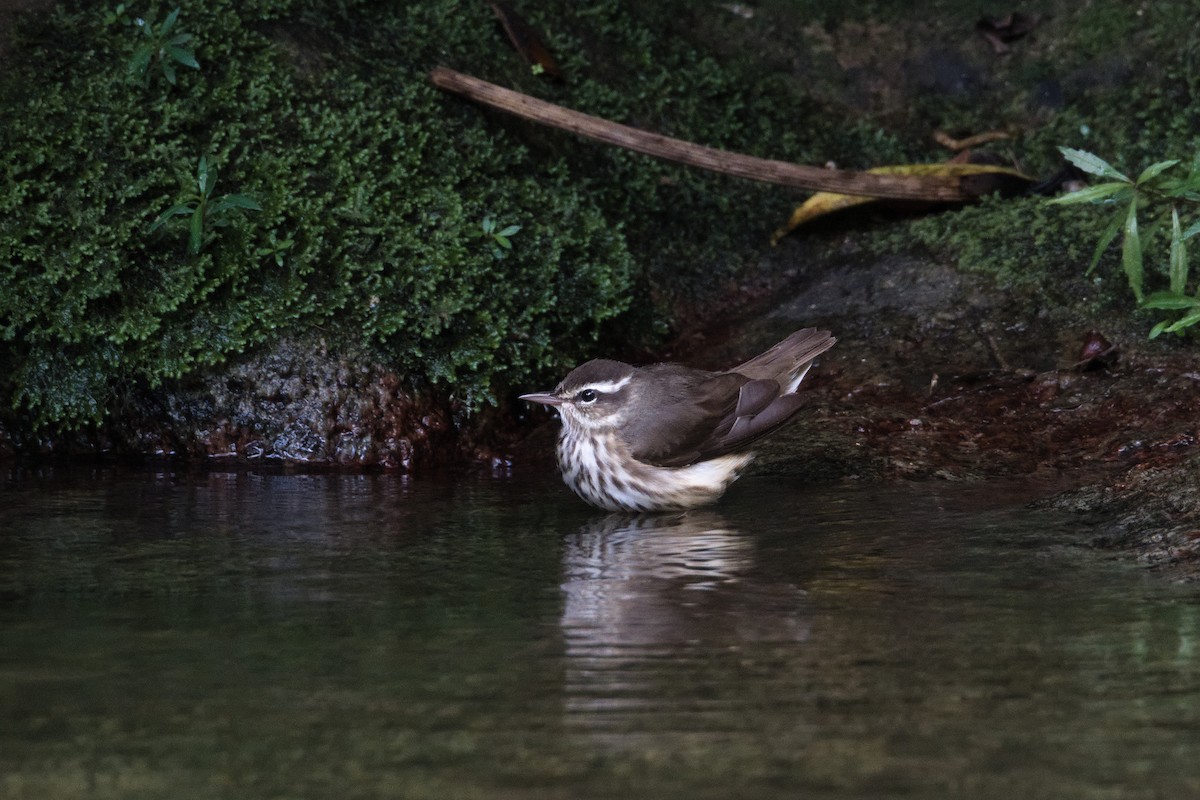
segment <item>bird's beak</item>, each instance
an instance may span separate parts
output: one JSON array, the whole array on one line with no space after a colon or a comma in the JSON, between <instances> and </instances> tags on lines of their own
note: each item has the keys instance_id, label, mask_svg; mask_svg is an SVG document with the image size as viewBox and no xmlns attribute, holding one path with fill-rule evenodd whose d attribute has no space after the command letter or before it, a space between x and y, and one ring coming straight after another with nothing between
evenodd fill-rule
<instances>
[{"instance_id":1,"label":"bird's beak","mask_svg":"<svg viewBox=\"0 0 1200 800\"><path fill-rule=\"evenodd\" d=\"M563 404L564 400L553 394L547 393L534 393L522 395L518 399L549 406L558 406Z\"/></svg>"}]
</instances>

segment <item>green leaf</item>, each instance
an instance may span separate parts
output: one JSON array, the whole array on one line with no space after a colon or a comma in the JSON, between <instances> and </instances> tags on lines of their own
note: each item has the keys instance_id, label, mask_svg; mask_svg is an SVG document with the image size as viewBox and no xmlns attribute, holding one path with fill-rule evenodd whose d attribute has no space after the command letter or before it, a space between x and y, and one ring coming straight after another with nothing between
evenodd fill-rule
<instances>
[{"instance_id":1,"label":"green leaf","mask_svg":"<svg viewBox=\"0 0 1200 800\"><path fill-rule=\"evenodd\" d=\"M1191 312L1178 320L1165 329L1168 332L1177 332L1185 328L1190 327L1200 322L1200 310L1196 310Z\"/></svg>"},{"instance_id":2,"label":"green leaf","mask_svg":"<svg viewBox=\"0 0 1200 800\"><path fill-rule=\"evenodd\" d=\"M176 7L172 12L170 12L162 24L159 30L159 35L165 37L174 26L178 18L180 11L180 7Z\"/></svg>"},{"instance_id":3,"label":"green leaf","mask_svg":"<svg viewBox=\"0 0 1200 800\"><path fill-rule=\"evenodd\" d=\"M162 70L165 77L170 84L175 85L176 83L176 73L174 68L168 61L162 61Z\"/></svg>"},{"instance_id":4,"label":"green leaf","mask_svg":"<svg viewBox=\"0 0 1200 800\"><path fill-rule=\"evenodd\" d=\"M172 207L162 214L152 223L147 232L152 232L161 227L170 218L174 216L184 215L192 213L194 209L191 204L179 204Z\"/></svg>"},{"instance_id":5,"label":"green leaf","mask_svg":"<svg viewBox=\"0 0 1200 800\"><path fill-rule=\"evenodd\" d=\"M167 54L175 61L190 68L199 69L200 66L191 50L174 46L168 46L166 49Z\"/></svg>"},{"instance_id":6,"label":"green leaf","mask_svg":"<svg viewBox=\"0 0 1200 800\"><path fill-rule=\"evenodd\" d=\"M263 210L261 206L252 196L240 194L232 194L225 196L224 200L235 207L259 211Z\"/></svg>"},{"instance_id":7,"label":"green leaf","mask_svg":"<svg viewBox=\"0 0 1200 800\"><path fill-rule=\"evenodd\" d=\"M142 76L146 71L154 51L153 45L142 45L136 49L128 64L128 70L130 74L136 77Z\"/></svg>"},{"instance_id":8,"label":"green leaf","mask_svg":"<svg viewBox=\"0 0 1200 800\"><path fill-rule=\"evenodd\" d=\"M202 244L204 217L202 207L197 207L192 216L190 225L189 246L189 251L193 254L199 254Z\"/></svg>"},{"instance_id":9,"label":"green leaf","mask_svg":"<svg viewBox=\"0 0 1200 800\"><path fill-rule=\"evenodd\" d=\"M1137 180L1137 184L1140 185L1151 180L1166 170L1181 162L1177 159L1157 162L1146 168L1141 174Z\"/></svg>"},{"instance_id":10,"label":"green leaf","mask_svg":"<svg viewBox=\"0 0 1200 800\"><path fill-rule=\"evenodd\" d=\"M1200 173L1190 172L1187 176L1180 178L1166 178L1156 182L1156 190L1169 197L1182 197L1194 200L1197 196L1197 190L1200 190Z\"/></svg>"},{"instance_id":11,"label":"green leaf","mask_svg":"<svg viewBox=\"0 0 1200 800\"><path fill-rule=\"evenodd\" d=\"M521 226L517 225L509 225L499 232L497 235L503 237L510 237L517 233L521 230Z\"/></svg>"},{"instance_id":12,"label":"green leaf","mask_svg":"<svg viewBox=\"0 0 1200 800\"><path fill-rule=\"evenodd\" d=\"M1088 173L1111 178L1128 183L1133 183L1128 177L1114 168L1104 160L1093 154L1085 151L1064 147L1058 147L1067 160L1074 164L1082 170Z\"/></svg>"},{"instance_id":13,"label":"green leaf","mask_svg":"<svg viewBox=\"0 0 1200 800\"><path fill-rule=\"evenodd\" d=\"M1143 257L1136 215L1137 204L1136 199L1130 203L1125 223L1122 253L1122 264L1135 298L1140 304L1143 298L1143 284L1144 272Z\"/></svg>"},{"instance_id":14,"label":"green leaf","mask_svg":"<svg viewBox=\"0 0 1200 800\"><path fill-rule=\"evenodd\" d=\"M1170 320L1163 320L1154 325L1154 326L1151 330L1148 337L1150 339L1154 339L1161 335L1171 323Z\"/></svg>"},{"instance_id":15,"label":"green leaf","mask_svg":"<svg viewBox=\"0 0 1200 800\"><path fill-rule=\"evenodd\" d=\"M214 215L222 213L232 208L236 208L259 211L263 209L254 198L244 194L230 194L222 197L211 205L209 211L210 215Z\"/></svg>"},{"instance_id":16,"label":"green leaf","mask_svg":"<svg viewBox=\"0 0 1200 800\"><path fill-rule=\"evenodd\" d=\"M507 237L499 234L494 235L494 241L501 247L507 250L512 250L512 243Z\"/></svg>"},{"instance_id":17,"label":"green leaf","mask_svg":"<svg viewBox=\"0 0 1200 800\"><path fill-rule=\"evenodd\" d=\"M1183 237L1177 209L1172 208L1172 231L1169 255L1170 291L1181 295L1185 290L1188 274L1187 254L1185 241Z\"/></svg>"},{"instance_id":18,"label":"green leaf","mask_svg":"<svg viewBox=\"0 0 1200 800\"><path fill-rule=\"evenodd\" d=\"M1150 295L1140 304L1142 308L1169 310L1180 310L1194 308L1200 308L1200 298L1173 292L1155 292Z\"/></svg>"},{"instance_id":19,"label":"green leaf","mask_svg":"<svg viewBox=\"0 0 1200 800\"><path fill-rule=\"evenodd\" d=\"M212 189L212 185L209 181L209 170L206 156L203 155L199 158L197 172L197 184L201 195L206 197L210 195Z\"/></svg>"},{"instance_id":20,"label":"green leaf","mask_svg":"<svg viewBox=\"0 0 1200 800\"><path fill-rule=\"evenodd\" d=\"M210 198L217 182L218 176L217 170L214 166L210 166L205 157L202 155L198 172L198 186L201 196L206 199Z\"/></svg>"},{"instance_id":21,"label":"green leaf","mask_svg":"<svg viewBox=\"0 0 1200 800\"><path fill-rule=\"evenodd\" d=\"M1124 216L1118 212L1112 219L1102 234L1098 242L1087 270L1085 274L1090 275L1095 269L1103 255L1115 237L1124 220Z\"/></svg>"},{"instance_id":22,"label":"green leaf","mask_svg":"<svg viewBox=\"0 0 1200 800\"><path fill-rule=\"evenodd\" d=\"M181 33L171 38L168 42L169 45L180 46L190 41L194 38L193 34L187 33Z\"/></svg>"},{"instance_id":23,"label":"green leaf","mask_svg":"<svg viewBox=\"0 0 1200 800\"><path fill-rule=\"evenodd\" d=\"M1117 182L1105 182L1053 198L1049 203L1063 205L1090 202L1095 203L1104 200L1112 200L1121 199L1114 196L1122 192L1128 192L1130 188L1129 183Z\"/></svg>"},{"instance_id":24,"label":"green leaf","mask_svg":"<svg viewBox=\"0 0 1200 800\"><path fill-rule=\"evenodd\" d=\"M1197 221L1187 228L1182 234L1182 238L1186 240L1194 236L1198 233L1200 233L1200 221Z\"/></svg>"}]
</instances>

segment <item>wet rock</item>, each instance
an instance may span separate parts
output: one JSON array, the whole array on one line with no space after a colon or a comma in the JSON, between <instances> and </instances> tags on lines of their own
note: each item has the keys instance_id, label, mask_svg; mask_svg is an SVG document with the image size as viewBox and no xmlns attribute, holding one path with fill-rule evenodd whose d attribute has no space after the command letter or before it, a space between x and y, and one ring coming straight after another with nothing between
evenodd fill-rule
<instances>
[{"instance_id":1,"label":"wet rock","mask_svg":"<svg viewBox=\"0 0 1200 800\"><path fill-rule=\"evenodd\" d=\"M449 403L413 389L400 375L358 354L338 354L319 341L284 341L276 347L214 373L156 393L145 399L113 434L129 449L175 456L318 465L373 466L411 470L417 463L428 469L456 462L462 457Z\"/></svg>"},{"instance_id":2,"label":"wet rock","mask_svg":"<svg viewBox=\"0 0 1200 800\"><path fill-rule=\"evenodd\" d=\"M1111 480L1063 493L1040 504L1046 507L1074 511L1092 518L1097 528L1097 544L1102 547L1133 552L1141 562L1173 578L1200 581L1200 454L1195 453L1196 434L1192 434L1186 441L1162 442L1158 446L1166 449L1189 448L1190 455L1181 461L1169 461L1165 464L1145 463Z\"/></svg>"}]
</instances>

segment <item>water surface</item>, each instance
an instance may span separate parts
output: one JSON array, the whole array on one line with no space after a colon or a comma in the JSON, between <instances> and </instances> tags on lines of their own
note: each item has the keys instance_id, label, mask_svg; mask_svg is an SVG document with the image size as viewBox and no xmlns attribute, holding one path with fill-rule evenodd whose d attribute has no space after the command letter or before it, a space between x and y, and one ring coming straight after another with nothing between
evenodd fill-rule
<instances>
[{"instance_id":1,"label":"water surface","mask_svg":"<svg viewBox=\"0 0 1200 800\"><path fill-rule=\"evenodd\" d=\"M0 798L255 798L259 797L548 798L1185 797L1200 794L1200 599L1195 588L1169 584L1090 548L1081 521L1033 510L997 489L926 484L899 487L810 488L780 477L743 478L716 510L654 519L592 514L554 480L411 481L395 476L93 471L11 472L0 496Z\"/></svg>"}]
</instances>

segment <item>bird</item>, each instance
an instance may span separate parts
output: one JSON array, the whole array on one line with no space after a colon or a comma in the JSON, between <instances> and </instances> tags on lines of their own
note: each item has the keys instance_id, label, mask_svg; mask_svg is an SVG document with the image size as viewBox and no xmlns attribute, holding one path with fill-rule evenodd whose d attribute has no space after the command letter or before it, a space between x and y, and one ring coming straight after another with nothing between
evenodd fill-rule
<instances>
[{"instance_id":1,"label":"bird","mask_svg":"<svg viewBox=\"0 0 1200 800\"><path fill-rule=\"evenodd\" d=\"M754 457L748 447L792 419L803 403L796 390L817 357L837 343L829 331L806 327L738 366L722 371L707 371L667 362L638 367L611 359L593 359L573 369L553 391L520 395L521 400L558 409L563 424L557 442L557 460L564 482L586 503L610 511L638 513L687 510L716 502Z\"/></svg>"}]
</instances>

